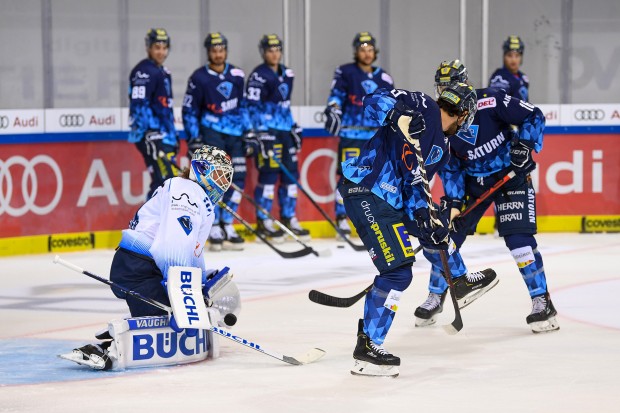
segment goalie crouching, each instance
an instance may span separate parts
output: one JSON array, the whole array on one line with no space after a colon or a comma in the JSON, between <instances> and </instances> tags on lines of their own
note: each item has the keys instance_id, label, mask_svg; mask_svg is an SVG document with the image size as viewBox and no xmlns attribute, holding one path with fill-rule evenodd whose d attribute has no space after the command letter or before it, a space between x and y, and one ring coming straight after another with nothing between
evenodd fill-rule
<instances>
[{"instance_id":1,"label":"goalie crouching","mask_svg":"<svg viewBox=\"0 0 620 413\"><path fill-rule=\"evenodd\" d=\"M142 296L172 308L172 314L113 287L113 293L127 302L131 317L110 322L108 328L95 336L103 343L86 345L59 357L99 370L179 364L198 361L218 356L218 344L210 330L212 325L229 327L234 324L241 308L239 292L227 267L220 271L206 269L202 251L214 220L214 206L232 183L233 167L230 158L224 151L205 145L193 155L190 168L181 176L168 179L136 213L123 235L112 262L110 274L111 281Z\"/></svg>"}]
</instances>

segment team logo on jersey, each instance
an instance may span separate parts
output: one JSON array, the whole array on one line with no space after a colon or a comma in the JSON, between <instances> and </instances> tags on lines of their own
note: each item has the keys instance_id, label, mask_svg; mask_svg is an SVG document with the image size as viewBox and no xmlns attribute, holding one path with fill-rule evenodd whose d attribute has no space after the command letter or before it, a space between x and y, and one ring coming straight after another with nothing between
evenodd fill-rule
<instances>
[{"instance_id":1,"label":"team logo on jersey","mask_svg":"<svg viewBox=\"0 0 620 413\"><path fill-rule=\"evenodd\" d=\"M392 224L393 228L405 257L411 257L415 256L411 242L408 232L403 223Z\"/></svg>"},{"instance_id":2,"label":"team logo on jersey","mask_svg":"<svg viewBox=\"0 0 620 413\"><path fill-rule=\"evenodd\" d=\"M528 99L528 89L526 86L522 86L519 88L519 92L521 96L521 100L527 101Z\"/></svg>"},{"instance_id":3,"label":"team logo on jersey","mask_svg":"<svg viewBox=\"0 0 620 413\"><path fill-rule=\"evenodd\" d=\"M439 146L433 145L429 154L425 162L425 165L430 165L436 163L442 158L443 152L443 151Z\"/></svg>"},{"instance_id":4,"label":"team logo on jersey","mask_svg":"<svg viewBox=\"0 0 620 413\"><path fill-rule=\"evenodd\" d=\"M468 131L459 130L456 135L459 138L471 145L475 145L477 138L479 126L477 125L471 125L468 130Z\"/></svg>"},{"instance_id":5,"label":"team logo on jersey","mask_svg":"<svg viewBox=\"0 0 620 413\"><path fill-rule=\"evenodd\" d=\"M172 196L172 199L178 201L183 200L181 199L185 198L188 204L194 207L198 208L198 205L195 203L191 202L191 201L188 194L187 193L183 193L178 197L176 197Z\"/></svg>"},{"instance_id":6,"label":"team logo on jersey","mask_svg":"<svg viewBox=\"0 0 620 413\"><path fill-rule=\"evenodd\" d=\"M178 218L178 222L179 222L186 235L188 235L192 232L193 228L190 217L186 215L185 215Z\"/></svg>"},{"instance_id":7,"label":"team logo on jersey","mask_svg":"<svg viewBox=\"0 0 620 413\"><path fill-rule=\"evenodd\" d=\"M372 93L377 89L378 85L372 80L364 80L361 84L366 94L368 94Z\"/></svg>"},{"instance_id":8,"label":"team logo on jersey","mask_svg":"<svg viewBox=\"0 0 620 413\"><path fill-rule=\"evenodd\" d=\"M278 89L284 101L288 99L289 92L289 88L287 84L285 83L283 83L278 86Z\"/></svg>"},{"instance_id":9,"label":"team logo on jersey","mask_svg":"<svg viewBox=\"0 0 620 413\"><path fill-rule=\"evenodd\" d=\"M221 83L216 87L217 91L227 99L229 99L231 95L233 86L231 82L226 81Z\"/></svg>"}]
</instances>

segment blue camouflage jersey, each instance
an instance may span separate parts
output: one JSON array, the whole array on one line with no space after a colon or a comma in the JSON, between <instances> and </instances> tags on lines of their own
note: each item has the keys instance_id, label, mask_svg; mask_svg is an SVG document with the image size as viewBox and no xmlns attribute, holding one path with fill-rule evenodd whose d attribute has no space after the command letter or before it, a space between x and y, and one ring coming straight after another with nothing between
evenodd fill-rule
<instances>
[{"instance_id":1,"label":"blue camouflage jersey","mask_svg":"<svg viewBox=\"0 0 620 413\"><path fill-rule=\"evenodd\" d=\"M277 73L272 70L267 64L261 64L255 68L248 78L246 90L249 117L253 127L257 130L264 131L271 129L286 131L290 131L294 123L290 108L294 77L294 72L280 63Z\"/></svg>"},{"instance_id":2,"label":"blue camouflage jersey","mask_svg":"<svg viewBox=\"0 0 620 413\"><path fill-rule=\"evenodd\" d=\"M163 143L176 147L176 131L174 125L172 83L171 74L165 66L157 66L155 62L149 59L144 59L136 65L129 75L129 119L130 129L128 140L133 144L143 139L147 131L156 131L164 135Z\"/></svg>"},{"instance_id":3,"label":"blue camouflage jersey","mask_svg":"<svg viewBox=\"0 0 620 413\"><path fill-rule=\"evenodd\" d=\"M349 159L342 163L343 175L349 180L370 189L375 195L384 200L396 209L404 209L412 219L414 210L428 207L415 154L411 144L405 141L401 133L395 131L389 126L383 126L376 133L363 147L359 156ZM381 125L385 125L385 119L388 111L393 108L397 100L401 100L410 108L421 113L425 119L426 128L420 141L428 180L449 160L449 148L442 127L440 110L436 102L429 96L421 92L411 92L399 89L379 89L363 99L366 116Z\"/></svg>"},{"instance_id":4,"label":"blue camouflage jersey","mask_svg":"<svg viewBox=\"0 0 620 413\"><path fill-rule=\"evenodd\" d=\"M540 109L531 104L511 96L501 89L489 88L476 90L478 98L476 114L468 133L461 131L450 138L451 158L449 163L440 173L446 195L452 198L460 199L464 197L465 175L485 177L510 167L510 142L512 138L511 124L518 126L519 134L518 139L538 152L542 149L545 120L544 116Z\"/></svg>"},{"instance_id":5,"label":"blue camouflage jersey","mask_svg":"<svg viewBox=\"0 0 620 413\"><path fill-rule=\"evenodd\" d=\"M200 135L200 126L225 134L235 136L241 136L250 126L244 102L244 72L239 68L227 63L222 74L211 70L207 65L196 70L189 78L186 92L183 103L182 113L184 126L188 139L195 138Z\"/></svg>"},{"instance_id":6,"label":"blue camouflage jersey","mask_svg":"<svg viewBox=\"0 0 620 413\"><path fill-rule=\"evenodd\" d=\"M508 94L526 102L529 101L529 79L524 73L520 71L516 74L511 73L507 68L503 67L498 69L490 76L489 87L493 87L503 89Z\"/></svg>"},{"instance_id":7,"label":"blue camouflage jersey","mask_svg":"<svg viewBox=\"0 0 620 413\"><path fill-rule=\"evenodd\" d=\"M379 67L374 67L371 73L364 72L355 62L338 67L335 72L327 105L337 104L342 110L342 127L339 136L352 139L370 139L380 125L378 121L365 115L363 104L363 97L381 88L393 89L393 82L392 77Z\"/></svg>"}]
</instances>

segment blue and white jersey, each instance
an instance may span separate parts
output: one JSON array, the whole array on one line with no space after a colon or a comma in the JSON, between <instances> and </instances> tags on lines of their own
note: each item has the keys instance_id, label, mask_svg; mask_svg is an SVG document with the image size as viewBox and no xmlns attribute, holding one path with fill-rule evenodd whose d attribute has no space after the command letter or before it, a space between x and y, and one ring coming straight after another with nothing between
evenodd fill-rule
<instances>
[{"instance_id":1,"label":"blue and white jersey","mask_svg":"<svg viewBox=\"0 0 620 413\"><path fill-rule=\"evenodd\" d=\"M493 87L503 89L506 93L519 99L528 102L529 100L529 79L524 73L520 71L516 74L511 73L507 68L503 67L498 69L490 76L489 87Z\"/></svg>"},{"instance_id":2,"label":"blue and white jersey","mask_svg":"<svg viewBox=\"0 0 620 413\"><path fill-rule=\"evenodd\" d=\"M182 112L184 128L188 139L200 136L200 126L233 136L241 136L250 126L244 102L244 81L245 75L243 70L227 63L222 73L218 73L205 66L198 69L190 76L184 98Z\"/></svg>"},{"instance_id":3,"label":"blue and white jersey","mask_svg":"<svg viewBox=\"0 0 620 413\"><path fill-rule=\"evenodd\" d=\"M413 220L413 213L416 209L428 207L416 157L412 145L405 140L401 133L388 126L382 126L368 142L362 147L360 155L342 163L343 175L349 180L370 189L375 195L384 200L397 209L404 209ZM423 115L426 127L420 141L428 180L449 160L449 149L447 140L443 132L440 110L436 102L429 96L421 92L414 92L398 89L379 89L374 93L366 96L363 101L367 117L383 125L388 111L393 108L397 100L403 101L407 106Z\"/></svg>"},{"instance_id":4,"label":"blue and white jersey","mask_svg":"<svg viewBox=\"0 0 620 413\"><path fill-rule=\"evenodd\" d=\"M163 185L158 188L150 199L142 205L130 222L129 228L122 231L122 238L119 246L126 249L152 258L166 278L169 266L188 266L201 268L204 275L205 263L201 253L214 221L214 208L203 189L196 182L180 177L175 177L166 180Z\"/></svg>"},{"instance_id":5,"label":"blue and white jersey","mask_svg":"<svg viewBox=\"0 0 620 413\"><path fill-rule=\"evenodd\" d=\"M518 125L519 139L538 152L542 149L545 120L544 116L540 109L531 104L509 95L503 90L494 88L476 89L478 98L476 114L468 133L460 131L455 135L450 137L451 159L449 164L439 173L447 196L458 199L462 199L464 195L464 179L465 175L485 177L510 167L510 143L513 136L511 125Z\"/></svg>"},{"instance_id":6,"label":"blue and white jersey","mask_svg":"<svg viewBox=\"0 0 620 413\"><path fill-rule=\"evenodd\" d=\"M129 75L129 121L130 129L128 140L133 143L138 142L143 139L148 130L157 131L164 135L163 143L174 146L177 144L176 137L176 132L174 124L172 84L171 74L165 66L157 66L155 62L149 59L144 59L136 65Z\"/></svg>"},{"instance_id":7,"label":"blue and white jersey","mask_svg":"<svg viewBox=\"0 0 620 413\"><path fill-rule=\"evenodd\" d=\"M372 73L364 72L355 62L338 67L335 72L327 105L337 104L342 110L342 127L339 136L352 139L370 139L381 125L375 120L365 115L363 104L363 97L381 88L392 89L394 83L391 76L379 67L373 67Z\"/></svg>"},{"instance_id":8,"label":"blue and white jersey","mask_svg":"<svg viewBox=\"0 0 620 413\"><path fill-rule=\"evenodd\" d=\"M294 76L294 72L280 63L277 72L273 70L266 64L261 64L255 68L248 78L246 89L248 111L253 128L259 131L264 131L271 129L286 131L290 131L294 123L290 107Z\"/></svg>"}]
</instances>

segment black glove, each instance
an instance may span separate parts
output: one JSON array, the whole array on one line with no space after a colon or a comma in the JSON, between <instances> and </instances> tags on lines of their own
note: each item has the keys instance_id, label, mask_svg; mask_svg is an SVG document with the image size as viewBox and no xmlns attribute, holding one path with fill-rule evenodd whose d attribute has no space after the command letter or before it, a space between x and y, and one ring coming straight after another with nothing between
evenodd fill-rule
<instances>
[{"instance_id":1,"label":"black glove","mask_svg":"<svg viewBox=\"0 0 620 413\"><path fill-rule=\"evenodd\" d=\"M294 142L297 152L301 151L303 134L303 129L295 123L292 127L290 132L293 138Z\"/></svg>"},{"instance_id":2,"label":"black glove","mask_svg":"<svg viewBox=\"0 0 620 413\"><path fill-rule=\"evenodd\" d=\"M201 136L196 136L198 137L194 137L190 138L187 142L188 148L188 157L191 159L196 151L198 151L204 145Z\"/></svg>"},{"instance_id":3,"label":"black glove","mask_svg":"<svg viewBox=\"0 0 620 413\"><path fill-rule=\"evenodd\" d=\"M326 107L324 113L326 117L325 124L325 128L329 134L337 137L341 129L342 117L342 110L336 106L331 105Z\"/></svg>"},{"instance_id":4,"label":"black glove","mask_svg":"<svg viewBox=\"0 0 620 413\"><path fill-rule=\"evenodd\" d=\"M438 214L436 219L432 219L427 208L419 208L414 213L414 217L420 230L420 241L433 249L448 250L450 241L449 234L448 223L441 214Z\"/></svg>"},{"instance_id":5,"label":"black glove","mask_svg":"<svg viewBox=\"0 0 620 413\"><path fill-rule=\"evenodd\" d=\"M260 154L264 159L268 159L268 151L273 148L275 141L275 136L270 134L266 132L260 132L256 133L252 132L248 132L243 137L246 147L246 157L255 154Z\"/></svg>"},{"instance_id":6,"label":"black glove","mask_svg":"<svg viewBox=\"0 0 620 413\"><path fill-rule=\"evenodd\" d=\"M452 198L445 196L441 198L439 212L442 216L442 220L449 223L449 230L459 231L461 222L458 218L462 210L464 204L463 200L459 199Z\"/></svg>"},{"instance_id":7,"label":"black glove","mask_svg":"<svg viewBox=\"0 0 620 413\"><path fill-rule=\"evenodd\" d=\"M410 108L402 101L397 101L394 107L387 113L386 120L387 123L395 132L400 130L398 123L399 118L403 116L411 117L408 128L408 136L403 136L407 141L411 142L411 139L419 139L425 130L425 122L423 116L420 112L417 112Z\"/></svg>"},{"instance_id":8,"label":"black glove","mask_svg":"<svg viewBox=\"0 0 620 413\"><path fill-rule=\"evenodd\" d=\"M248 130L242 135L242 139L244 152L246 157L252 156L260 150L257 135L254 130Z\"/></svg>"},{"instance_id":9,"label":"black glove","mask_svg":"<svg viewBox=\"0 0 620 413\"><path fill-rule=\"evenodd\" d=\"M536 168L536 164L532 158L532 149L526 142L517 140L511 141L510 156L512 168L515 172L519 174L526 175L530 172Z\"/></svg>"}]
</instances>

